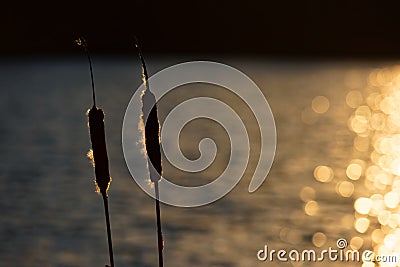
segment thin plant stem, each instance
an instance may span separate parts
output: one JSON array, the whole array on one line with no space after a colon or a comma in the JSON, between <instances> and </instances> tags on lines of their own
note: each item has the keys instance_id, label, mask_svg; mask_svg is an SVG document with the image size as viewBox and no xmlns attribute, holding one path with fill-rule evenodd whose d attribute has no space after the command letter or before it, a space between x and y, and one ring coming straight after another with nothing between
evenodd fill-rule
<instances>
[{"instance_id":1,"label":"thin plant stem","mask_svg":"<svg viewBox=\"0 0 400 267\"><path fill-rule=\"evenodd\" d=\"M89 64L90 73L91 81L92 93L93 103L93 107L97 106L96 105L95 88L93 71L91 58L90 55L87 43L85 38L83 36L74 41L76 42L78 46L82 46L83 47L87 57Z\"/></svg>"},{"instance_id":2,"label":"thin plant stem","mask_svg":"<svg viewBox=\"0 0 400 267\"><path fill-rule=\"evenodd\" d=\"M163 267L163 250L164 244L162 231L161 224L161 214L160 210L159 191L159 183L155 181L154 185L156 197L155 201L156 215L157 227L158 247L158 251L159 267Z\"/></svg>"},{"instance_id":3,"label":"thin plant stem","mask_svg":"<svg viewBox=\"0 0 400 267\"><path fill-rule=\"evenodd\" d=\"M107 230L107 234L110 262L111 266L114 267L114 261L112 244L111 233L111 229L109 216L108 199L108 191L111 180L109 172L107 150L106 146L104 120L104 112L100 109L96 107L95 87L91 57L90 56L88 46L86 41L82 36L76 40L77 45L82 46L84 49L88 59L89 65L92 89L93 107L88 111L89 123L90 138L92 145L92 153L88 153L88 155L92 160L93 165L95 169L95 180L96 188L103 198ZM105 265L106 267L110 267L109 265Z\"/></svg>"},{"instance_id":4,"label":"thin plant stem","mask_svg":"<svg viewBox=\"0 0 400 267\"><path fill-rule=\"evenodd\" d=\"M155 163L155 174L151 170L149 171L150 179L154 184L155 194L155 205L157 229L157 237L158 255L159 267L163 267L163 252L164 244L161 226L161 217L159 195L159 182L161 178L162 171L159 131L159 125L156 100L154 95L150 90L146 65L140 47L136 38L135 46L138 50L139 57L142 64L142 78L146 88L142 95L142 117L145 127L144 131L145 135L145 145L148 156L148 165L152 167Z\"/></svg>"},{"instance_id":5,"label":"thin plant stem","mask_svg":"<svg viewBox=\"0 0 400 267\"><path fill-rule=\"evenodd\" d=\"M114 267L114 260L112 243L111 230L111 228L109 216L108 202L108 198L106 194L102 194L103 198L105 213L105 217L107 230L108 246L109 252L109 256L111 267Z\"/></svg>"}]
</instances>

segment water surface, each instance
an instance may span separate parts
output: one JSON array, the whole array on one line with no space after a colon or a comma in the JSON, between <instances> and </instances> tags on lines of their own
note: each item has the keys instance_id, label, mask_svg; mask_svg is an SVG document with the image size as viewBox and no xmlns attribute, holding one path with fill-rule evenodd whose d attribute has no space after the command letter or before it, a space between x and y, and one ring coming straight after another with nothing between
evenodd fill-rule
<instances>
[{"instance_id":1,"label":"water surface","mask_svg":"<svg viewBox=\"0 0 400 267\"><path fill-rule=\"evenodd\" d=\"M223 199L204 207L187 209L163 205L162 210L165 245L165 266L180 266L291 266L292 263L267 263L257 261L256 254L265 244L274 249L316 249L315 233L322 232L322 248L335 247L338 237L349 241L357 235L364 239L363 249L371 249L370 232L380 225L372 225L364 235L354 230L354 199L366 194L361 181L353 181L346 176L346 169L352 159L359 158L353 147L355 135L348 127L348 121L354 111L345 101L349 91L358 90L364 94L370 72L379 67L392 65L392 63L354 63L282 62L226 59L222 61L243 71L257 83L267 98L275 116L278 138L275 162L266 181L259 190L250 195L247 190L257 158L259 140L257 128L245 107L231 99L231 105L238 105L251 135L252 154L248 169L239 185ZM94 192L93 171L88 160L85 156L90 146L85 112L92 105L87 63L82 59L37 60L0 62L0 97L1 101L0 146L0 208L2 212L0 219L0 261L5 266L104 266L108 261L103 210L101 198ZM112 180L110 191L110 207L115 250L116 266L157 266L154 201L140 190L131 177L124 162L121 144L121 131L124 112L132 94L141 82L139 63L133 60L111 59L94 60L97 91L97 104L106 112L106 130ZM187 176L167 165L165 173L174 182L192 185L205 184L221 171L228 155L226 133L215 123L199 122L187 126L181 136L183 150L190 159L198 156L196 142L205 136L212 136L219 145L218 160L209 171L188 180ZM212 88L193 87L176 93L182 98L207 93L224 96ZM180 61L171 59L148 61L150 74ZM179 97L171 97L160 103L160 118L163 119ZM327 182L316 181L314 171L317 166L328 166L328 175ZM354 184L354 190L337 191L337 187L344 181ZM328 263L334 265L361 266L361 263ZM322 266L326 263L303 263L303 266ZM307 201L314 201L306 208Z\"/></svg>"}]
</instances>

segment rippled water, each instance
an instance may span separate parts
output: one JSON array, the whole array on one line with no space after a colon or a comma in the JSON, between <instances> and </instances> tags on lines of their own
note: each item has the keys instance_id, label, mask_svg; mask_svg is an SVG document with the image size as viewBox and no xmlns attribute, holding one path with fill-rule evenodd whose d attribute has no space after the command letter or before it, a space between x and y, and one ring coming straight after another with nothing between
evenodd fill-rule
<instances>
[{"instance_id":1,"label":"rippled water","mask_svg":"<svg viewBox=\"0 0 400 267\"><path fill-rule=\"evenodd\" d=\"M161 121L180 99L209 93L226 100L240 111L251 137L251 153L249 165L239 185L223 199L204 207L187 209L162 205L166 266L278 266L323 266L327 263L273 262L259 262L255 254L267 244L271 249L311 249L336 248L336 240L343 237L355 248L370 249L378 243L370 239L372 231L381 227L381 222L373 220L364 233L352 225L361 214L354 214L354 201L360 197L370 197L374 189L364 187L364 174L371 160L366 156L369 148L359 152L360 139L353 145L356 135L364 132L348 124L356 109L365 102L371 86L378 87L382 84L371 84L371 72L393 63L297 63L243 60L223 60L228 64L241 70L257 83L267 98L275 116L278 138L275 162L266 181L258 191L250 195L247 190L258 157L259 133L251 115L244 105L212 87L191 87L179 89L175 96L166 97L159 105ZM5 266L103 266L108 261L103 210L101 198L94 192L93 171L85 155L90 146L85 112L92 105L87 63L82 59L56 60L36 60L28 61L4 61L0 63L1 112L0 135L0 208L2 212L0 219L0 262ZM94 59L98 106L106 112L106 127L112 182L110 190L110 205L116 266L157 266L154 209L154 201L141 191L130 176L123 158L121 143L121 132L123 116L131 95L141 82L139 62L117 59ZM226 133L216 123L201 121L187 126L182 133L181 142L184 154L193 159L198 157L197 143L205 136L213 136L219 148L215 165L204 173L190 177L166 164L165 175L174 182L191 185L205 184L222 171L229 153ZM148 62L150 74L180 61L170 59ZM361 266L361 263L328 263L331 265Z\"/></svg>"}]
</instances>

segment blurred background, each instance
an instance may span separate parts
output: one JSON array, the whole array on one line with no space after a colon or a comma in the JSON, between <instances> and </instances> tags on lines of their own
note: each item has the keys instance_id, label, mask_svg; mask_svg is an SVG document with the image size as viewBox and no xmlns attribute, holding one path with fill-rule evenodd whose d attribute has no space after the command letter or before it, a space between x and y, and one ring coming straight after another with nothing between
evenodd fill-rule
<instances>
[{"instance_id":1,"label":"blurred background","mask_svg":"<svg viewBox=\"0 0 400 267\"><path fill-rule=\"evenodd\" d=\"M250 195L247 190L258 157L259 133L254 118L243 104L222 90L202 85L183 87L159 102L161 124L170 109L182 99L203 95L225 100L243 119L250 136L251 148L250 163L240 184L223 199L204 207L188 209L162 205L166 266L262 266L266 264L277 266L361 266L363 262L259 262L255 254L267 244L270 249L335 249L337 239L346 238L349 249L371 249L380 254L399 253L400 241L400 178L400 99L399 36L397 32L397 1L365 1L239 2L131 1L127 4L56 2L3 3L0 25L3 38L0 44L0 152L0 241L0 262L8 266L104 266L108 260L104 218L101 197L95 193L93 170L86 155L90 145L85 112L92 105L87 61L83 51L72 42L81 35L85 35L92 52L98 104L106 113L106 131L111 173L110 206L116 266L153 266L157 265L154 202L133 181L124 161L121 145L122 120L130 98L141 83L140 65L133 44L134 36L138 37L146 57L150 75L171 65L191 60L211 60L231 65L251 77L266 96L275 117L278 137L275 161L267 180L259 190ZM192 177L178 171L165 162L165 176L180 184L202 184L217 176L223 170L229 155L227 134L214 122L200 120L187 126L180 137L183 153L193 160L198 156L197 141L211 136L218 145L217 161L207 170Z\"/></svg>"}]
</instances>

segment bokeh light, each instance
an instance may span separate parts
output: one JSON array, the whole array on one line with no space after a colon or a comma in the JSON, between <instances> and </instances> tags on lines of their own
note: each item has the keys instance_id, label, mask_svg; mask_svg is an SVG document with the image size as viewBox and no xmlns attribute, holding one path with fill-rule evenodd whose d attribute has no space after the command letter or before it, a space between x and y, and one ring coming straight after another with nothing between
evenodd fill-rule
<instances>
[{"instance_id":1,"label":"bokeh light","mask_svg":"<svg viewBox=\"0 0 400 267\"><path fill-rule=\"evenodd\" d=\"M373 230L373 231L371 235L372 241L375 243L382 243L385 235L384 236L384 232L380 229L377 229Z\"/></svg>"},{"instance_id":2,"label":"bokeh light","mask_svg":"<svg viewBox=\"0 0 400 267\"><path fill-rule=\"evenodd\" d=\"M349 91L346 97L346 102L349 107L353 108L357 108L363 101L363 97L360 91L356 90Z\"/></svg>"},{"instance_id":3,"label":"bokeh light","mask_svg":"<svg viewBox=\"0 0 400 267\"><path fill-rule=\"evenodd\" d=\"M314 176L317 181L322 182L328 182L332 180L334 175L333 171L330 167L326 166L317 166L314 170Z\"/></svg>"},{"instance_id":4,"label":"bokeh light","mask_svg":"<svg viewBox=\"0 0 400 267\"><path fill-rule=\"evenodd\" d=\"M400 254L400 66L376 69L371 71L366 79L367 83L363 91L367 93L364 99L360 86L355 85L362 84L350 75L345 82L348 88L353 89L346 96L346 102L348 106L355 109L348 121L349 128L355 135L353 145L357 155L368 160L362 161L353 161L347 166L346 174L349 179L362 181L365 187L358 192L359 197L355 200L354 205L355 212L354 227L356 231L370 236L375 254L384 255ZM362 242L357 236L352 238L350 245L356 247ZM343 181L337 185L337 192L343 196L344 188ZM361 266L366 267L375 266L375 264L366 262ZM376 263L381 266L395 266L390 264Z\"/></svg>"},{"instance_id":5,"label":"bokeh light","mask_svg":"<svg viewBox=\"0 0 400 267\"><path fill-rule=\"evenodd\" d=\"M350 163L352 164L349 164L346 170L346 174L349 179L353 180L357 180L361 177L362 171L362 166L359 166L361 165L354 163Z\"/></svg>"},{"instance_id":6,"label":"bokeh light","mask_svg":"<svg viewBox=\"0 0 400 267\"><path fill-rule=\"evenodd\" d=\"M367 230L370 224L370 223L369 219L361 217L363 218L357 218L354 225L357 232L358 231L360 233L365 233Z\"/></svg>"},{"instance_id":7,"label":"bokeh light","mask_svg":"<svg viewBox=\"0 0 400 267\"><path fill-rule=\"evenodd\" d=\"M304 209L305 213L310 216L314 216L318 213L319 209L319 206L317 202L313 200L309 201L305 204Z\"/></svg>"},{"instance_id":8,"label":"bokeh light","mask_svg":"<svg viewBox=\"0 0 400 267\"><path fill-rule=\"evenodd\" d=\"M385 194L384 198L384 202L387 208L393 209L397 207L399 202L399 197L398 193L394 192L389 192Z\"/></svg>"},{"instance_id":9,"label":"bokeh light","mask_svg":"<svg viewBox=\"0 0 400 267\"><path fill-rule=\"evenodd\" d=\"M316 232L316 234L315 232L312 238L312 243L317 247L321 247L326 243L327 239L326 235L324 233L320 232Z\"/></svg>"},{"instance_id":10,"label":"bokeh light","mask_svg":"<svg viewBox=\"0 0 400 267\"><path fill-rule=\"evenodd\" d=\"M343 181L339 183L336 188L338 194L344 197L351 197L353 194L354 190L354 186L351 182L345 181Z\"/></svg>"},{"instance_id":11,"label":"bokeh light","mask_svg":"<svg viewBox=\"0 0 400 267\"><path fill-rule=\"evenodd\" d=\"M329 110L330 104L330 102L328 98L324 96L316 96L312 101L312 106L311 104L312 110L316 113L321 114L325 113Z\"/></svg>"},{"instance_id":12,"label":"bokeh light","mask_svg":"<svg viewBox=\"0 0 400 267\"><path fill-rule=\"evenodd\" d=\"M312 187L306 186L305 188L304 186L300 192L299 196L302 201L307 202L315 199L316 192L315 191Z\"/></svg>"},{"instance_id":13,"label":"bokeh light","mask_svg":"<svg viewBox=\"0 0 400 267\"><path fill-rule=\"evenodd\" d=\"M358 199L355 202L354 206L356 211L361 214L365 214L364 215L368 214L372 207L373 201L369 198L362 197Z\"/></svg>"},{"instance_id":14,"label":"bokeh light","mask_svg":"<svg viewBox=\"0 0 400 267\"><path fill-rule=\"evenodd\" d=\"M350 241L350 245L351 249L356 250L358 250L363 246L364 242L363 238L359 237L360 236L357 236L353 237Z\"/></svg>"},{"instance_id":15,"label":"bokeh light","mask_svg":"<svg viewBox=\"0 0 400 267\"><path fill-rule=\"evenodd\" d=\"M366 137L356 136L354 140L354 147L357 151L364 152L368 151L368 150L370 146L370 141L368 137Z\"/></svg>"}]
</instances>

